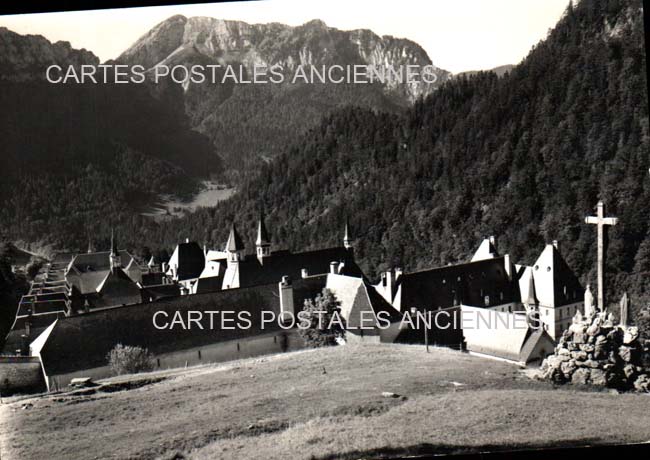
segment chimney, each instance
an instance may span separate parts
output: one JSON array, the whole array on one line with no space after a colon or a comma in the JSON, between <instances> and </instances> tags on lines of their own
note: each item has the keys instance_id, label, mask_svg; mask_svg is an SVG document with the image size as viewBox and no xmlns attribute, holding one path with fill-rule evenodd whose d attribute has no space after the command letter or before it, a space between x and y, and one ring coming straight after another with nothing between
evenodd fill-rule
<instances>
[{"instance_id":1,"label":"chimney","mask_svg":"<svg viewBox=\"0 0 650 460\"><path fill-rule=\"evenodd\" d=\"M505 254L504 257L504 261L505 271L509 281L513 280L512 279L512 265L509 254Z\"/></svg>"},{"instance_id":2,"label":"chimney","mask_svg":"<svg viewBox=\"0 0 650 460\"><path fill-rule=\"evenodd\" d=\"M185 243L189 243L189 238L186 238L185 241Z\"/></svg>"},{"instance_id":3,"label":"chimney","mask_svg":"<svg viewBox=\"0 0 650 460\"><path fill-rule=\"evenodd\" d=\"M397 278L402 271L398 268L392 268L382 274L381 294L388 303L392 304L395 292L395 285Z\"/></svg>"},{"instance_id":4,"label":"chimney","mask_svg":"<svg viewBox=\"0 0 650 460\"><path fill-rule=\"evenodd\" d=\"M496 239L494 235L490 235L488 239L489 239L490 243L495 246L496 246Z\"/></svg>"},{"instance_id":5,"label":"chimney","mask_svg":"<svg viewBox=\"0 0 650 460\"><path fill-rule=\"evenodd\" d=\"M294 315L294 302L293 289L290 277L285 275L279 284L280 312L280 318L283 323L292 322Z\"/></svg>"},{"instance_id":6,"label":"chimney","mask_svg":"<svg viewBox=\"0 0 650 460\"><path fill-rule=\"evenodd\" d=\"M308 274L308 270L306 268L302 268L301 271L301 277L304 278L308 277L309 276Z\"/></svg>"},{"instance_id":7,"label":"chimney","mask_svg":"<svg viewBox=\"0 0 650 460\"><path fill-rule=\"evenodd\" d=\"M205 243L203 248L204 252L204 256L207 256L208 252L207 246Z\"/></svg>"},{"instance_id":8,"label":"chimney","mask_svg":"<svg viewBox=\"0 0 650 460\"><path fill-rule=\"evenodd\" d=\"M337 274L338 272L338 262L334 261L330 262L330 273L333 274Z\"/></svg>"},{"instance_id":9,"label":"chimney","mask_svg":"<svg viewBox=\"0 0 650 460\"><path fill-rule=\"evenodd\" d=\"M558 240L553 240L552 243L556 250L559 250L559 247Z\"/></svg>"}]
</instances>

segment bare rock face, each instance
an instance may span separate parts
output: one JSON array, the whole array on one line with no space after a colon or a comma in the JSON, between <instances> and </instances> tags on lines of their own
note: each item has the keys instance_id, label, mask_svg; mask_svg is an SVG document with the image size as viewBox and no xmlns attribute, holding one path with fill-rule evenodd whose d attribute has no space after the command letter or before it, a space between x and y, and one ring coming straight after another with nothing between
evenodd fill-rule
<instances>
[{"instance_id":1,"label":"bare rock face","mask_svg":"<svg viewBox=\"0 0 650 460\"><path fill-rule=\"evenodd\" d=\"M205 17L185 17L177 14L154 27L117 58L118 62L142 65L148 69L162 63L175 64L193 54L195 60L207 59L214 64L242 63L251 74L255 65L269 67L278 64L291 71L299 65L392 65L396 67L410 65L425 66L433 64L426 52L417 44L409 40L386 36L381 37L369 30L343 31L328 27L323 21L315 20L296 27L279 24L249 24L244 22ZM397 92L411 102L421 96L428 94L450 77L450 73L435 67L438 82L432 84L424 82L406 84L392 83L386 85L385 91Z\"/></svg>"},{"instance_id":2,"label":"bare rock face","mask_svg":"<svg viewBox=\"0 0 650 460\"><path fill-rule=\"evenodd\" d=\"M604 314L598 314L587 318L576 315L574 322L559 340L555 352L544 361L540 370L540 376L555 383L570 383L578 385L589 385L650 393L650 378L647 370L643 366L643 347L639 340L638 328L632 327L613 326L611 318Z\"/></svg>"}]
</instances>

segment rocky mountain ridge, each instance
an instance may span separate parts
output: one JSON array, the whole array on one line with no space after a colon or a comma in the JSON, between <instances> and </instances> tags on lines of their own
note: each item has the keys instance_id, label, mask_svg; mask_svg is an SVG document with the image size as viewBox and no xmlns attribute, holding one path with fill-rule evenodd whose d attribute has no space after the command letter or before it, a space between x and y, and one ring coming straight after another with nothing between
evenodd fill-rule
<instances>
[{"instance_id":1,"label":"rocky mountain ridge","mask_svg":"<svg viewBox=\"0 0 650 460\"><path fill-rule=\"evenodd\" d=\"M69 42L61 41L52 43L42 36L38 35L20 35L4 27L0 27L0 76L0 81L21 81L45 78L45 70L49 65L56 64L63 66L71 65L77 67L84 64L97 65L101 61L93 53L84 49L74 49Z\"/></svg>"},{"instance_id":2,"label":"rocky mountain ridge","mask_svg":"<svg viewBox=\"0 0 650 460\"><path fill-rule=\"evenodd\" d=\"M322 117L344 106L356 106L394 113L407 109L414 101L431 93L451 76L450 72L431 67L436 77L434 84L422 81L363 84L345 83L294 83L287 77L282 84L190 83L181 85L168 81L150 85L152 93L183 111L193 128L210 138L227 168L236 172L233 178L238 181L255 172L266 162L278 155L301 134L316 126ZM162 22L146 33L115 60L119 63L144 66L149 69L160 64L169 66L218 65L242 66L250 75L256 66L281 66L286 74L293 73L299 65L330 66L336 65L347 66L358 65L433 66L429 56L419 45L408 40L387 36L381 37L369 30L344 31L327 26L323 21L315 20L293 27L277 23L258 24L204 17L187 17L176 15Z\"/></svg>"},{"instance_id":3,"label":"rocky mountain ridge","mask_svg":"<svg viewBox=\"0 0 650 460\"><path fill-rule=\"evenodd\" d=\"M145 34L115 60L119 62L143 65L147 70L161 63L174 64L187 60L189 54L197 58L207 58L217 64L242 63L251 73L254 66L267 66L280 65L285 69L292 71L300 65L342 65L353 64L407 66L405 65L433 66L428 54L417 44L409 40L386 35L382 37L367 29L344 31L329 27L322 20L313 20L295 27L277 23L263 24L249 24L245 22L205 17L187 17L176 15L160 23ZM431 93L440 83L419 82L404 86L400 94L411 102L419 97ZM434 66L437 79L441 83L450 77L450 73ZM393 85L387 89L396 90L399 86Z\"/></svg>"}]
</instances>

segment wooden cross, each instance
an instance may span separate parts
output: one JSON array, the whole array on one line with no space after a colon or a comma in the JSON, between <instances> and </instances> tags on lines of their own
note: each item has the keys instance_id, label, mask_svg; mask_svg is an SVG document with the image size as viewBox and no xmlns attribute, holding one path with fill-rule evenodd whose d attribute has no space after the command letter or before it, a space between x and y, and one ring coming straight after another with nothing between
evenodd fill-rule
<instances>
[{"instance_id":1,"label":"wooden cross","mask_svg":"<svg viewBox=\"0 0 650 460\"><path fill-rule=\"evenodd\" d=\"M598 287L597 302L599 311L604 311L604 227L605 225L609 225L613 226L617 224L618 219L613 217L604 217L604 205L602 201L599 201L597 205L597 215L586 217L585 222L588 224L593 224L597 225L597 247L598 267L597 265Z\"/></svg>"}]
</instances>

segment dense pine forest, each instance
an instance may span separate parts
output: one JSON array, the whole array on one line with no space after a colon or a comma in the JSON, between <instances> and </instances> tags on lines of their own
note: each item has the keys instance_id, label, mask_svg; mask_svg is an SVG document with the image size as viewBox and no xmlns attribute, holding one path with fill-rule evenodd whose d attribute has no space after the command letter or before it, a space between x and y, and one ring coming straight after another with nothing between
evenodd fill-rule
<instances>
[{"instance_id":1,"label":"dense pine forest","mask_svg":"<svg viewBox=\"0 0 650 460\"><path fill-rule=\"evenodd\" d=\"M133 251L169 249L185 237L216 247L224 244L232 220L247 238L248 250L252 250L256 222L261 206L266 210L268 228L277 247L304 249L340 244L345 219L349 219L358 260L371 279L393 264L410 270L467 260L484 236L497 235L499 251L522 263L532 263L548 241L559 239L562 254L585 282L594 279L596 245L595 227L583 223L600 198L606 203L608 215L618 216L620 224L609 231L608 252L609 291L612 302L626 289L637 307L648 300L650 269L650 168L648 106L642 6L640 0L584 0L569 8L548 37L533 48L525 60L501 78L489 71L455 78L402 114L389 114L350 106L324 118L318 127L297 139L277 158L238 186L238 193L229 200L182 217L157 222L119 207L97 207L92 194L78 193L61 210L52 205L39 218L2 213L9 237L54 241L65 250L85 250L89 225L98 245L107 244L111 225L119 226L124 246ZM65 197L68 190L109 189L95 186L99 178L54 192ZM36 182L19 193L35 197L48 193ZM90 208L93 221L81 223L77 216ZM149 180L147 175L129 180Z\"/></svg>"}]
</instances>

